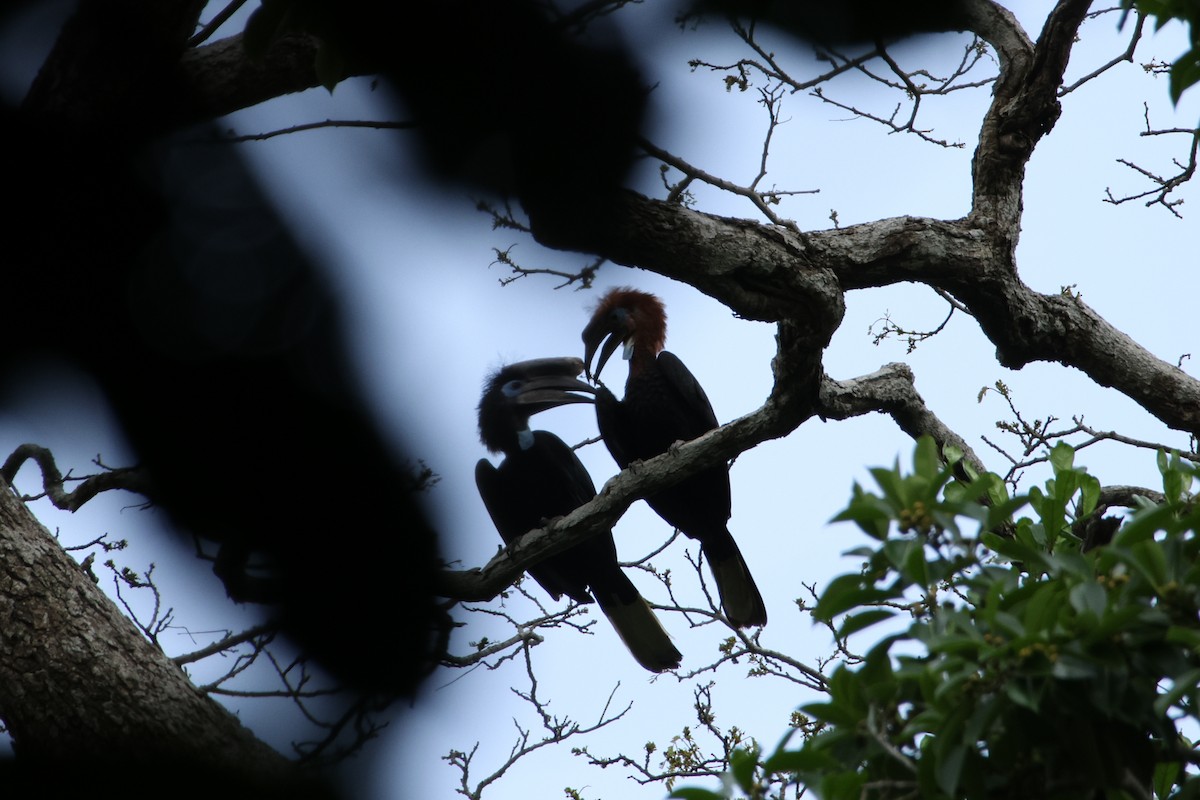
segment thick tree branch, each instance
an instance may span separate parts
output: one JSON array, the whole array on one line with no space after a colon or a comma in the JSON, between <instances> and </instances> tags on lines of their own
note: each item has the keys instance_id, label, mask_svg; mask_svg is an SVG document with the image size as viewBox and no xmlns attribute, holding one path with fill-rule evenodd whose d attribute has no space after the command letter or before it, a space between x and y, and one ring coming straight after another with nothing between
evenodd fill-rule
<instances>
[{"instance_id":1,"label":"thick tree branch","mask_svg":"<svg viewBox=\"0 0 1200 800\"><path fill-rule=\"evenodd\" d=\"M444 571L440 581L440 592L455 599L478 601L490 599L512 583L525 569L547 557L567 549L589 536L611 528L635 501L675 484L701 469L730 459L762 442L788 435L808 416L774 399L770 399L757 410L654 458L635 463L605 483L596 498L546 527L526 534L503 550L482 568L462 571Z\"/></svg>"},{"instance_id":2,"label":"thick tree branch","mask_svg":"<svg viewBox=\"0 0 1200 800\"><path fill-rule=\"evenodd\" d=\"M1172 428L1191 433L1200 432L1200 382L1150 353L1072 294L1045 295L1031 290L1017 275L1008 238L999 243L989 232L993 225L974 217L953 221L903 217L806 234L803 243L787 229L699 212L629 193L620 202L620 224L572 240L572 248L598 253L615 262L645 268L692 285L729 306L743 317L762 320L795 320L807 328L813 346L824 347L844 312L843 291L915 281L946 291L968 308L997 349L997 359L1002 365L1016 369L1034 361L1054 361L1080 369L1101 385L1117 388Z\"/></svg>"},{"instance_id":3,"label":"thick tree branch","mask_svg":"<svg viewBox=\"0 0 1200 800\"><path fill-rule=\"evenodd\" d=\"M1039 140L1051 130L1061 112L1057 95L1074 40L1091 0L1061 0L1049 14L1036 45L1032 45L1012 14L987 0L967 3L967 16L970 29L995 47L1001 59L1001 72L995 86L992 102L984 118L973 164L974 186L971 216L986 228L1010 254L1016 245L1022 208L1022 196L1025 166Z\"/></svg>"},{"instance_id":4,"label":"thick tree branch","mask_svg":"<svg viewBox=\"0 0 1200 800\"><path fill-rule=\"evenodd\" d=\"M315 38L301 34L290 34L277 39L260 59L251 59L244 50L242 35L238 34L185 52L180 63L180 90L169 94L170 103L162 120L172 126L181 126L213 119L288 94L308 90L319 85L314 65L319 42Z\"/></svg>"},{"instance_id":5,"label":"thick tree branch","mask_svg":"<svg viewBox=\"0 0 1200 800\"><path fill-rule=\"evenodd\" d=\"M545 220L531 214L532 232L537 240L548 247L602 254L614 263L646 269L688 283L725 304L743 318L766 321L805 320L811 329L826 331L826 343L841 320L845 308L841 290L832 273L822 268L809 269L805 244L797 234L785 228L758 224L754 221L707 214L626 191L615 202L608 224L586 228L547 226Z\"/></svg>"},{"instance_id":6,"label":"thick tree branch","mask_svg":"<svg viewBox=\"0 0 1200 800\"><path fill-rule=\"evenodd\" d=\"M1002 253L995 252L987 235L969 219L952 222L906 217L808 234L807 266L832 272L845 289L867 288L909 281L925 283L949 293L966 306L995 346L998 363L1016 369L1035 361L1053 361L1079 369L1100 385L1116 388L1172 428L1194 434L1200 431L1200 382L1176 366L1158 358L1107 321L1075 295L1067 293L1049 295L1036 292L1023 283Z\"/></svg>"},{"instance_id":7,"label":"thick tree branch","mask_svg":"<svg viewBox=\"0 0 1200 800\"><path fill-rule=\"evenodd\" d=\"M303 777L296 767L256 738L229 712L199 692L180 668L143 637L35 518L4 482L0 480L0 630L4 630L5 656L0 662L0 717L13 737L15 750L32 763L103 764L119 770L119 765L175 763L198 778L212 777L210 771L226 774L230 781L295 781ZM78 687L85 684L107 701L101 705L78 703Z\"/></svg>"},{"instance_id":8,"label":"thick tree branch","mask_svg":"<svg viewBox=\"0 0 1200 800\"><path fill-rule=\"evenodd\" d=\"M901 363L890 363L873 373L846 381L838 381L827 377L823 380L819 397L821 417L840 420L873 412L887 413L905 433L915 439L928 434L943 448L949 444L962 452L964 461L980 474L987 472L987 468L964 439L951 429L927 407L915 387L913 372L908 365Z\"/></svg>"}]
</instances>

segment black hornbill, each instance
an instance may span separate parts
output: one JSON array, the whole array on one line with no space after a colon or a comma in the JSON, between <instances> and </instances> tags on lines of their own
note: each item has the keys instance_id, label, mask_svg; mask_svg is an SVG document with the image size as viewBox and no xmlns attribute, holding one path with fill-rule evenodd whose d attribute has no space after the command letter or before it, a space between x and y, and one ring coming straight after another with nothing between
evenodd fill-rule
<instances>
[{"instance_id":1,"label":"black hornbill","mask_svg":"<svg viewBox=\"0 0 1200 800\"><path fill-rule=\"evenodd\" d=\"M599 430L612 456L621 468L666 452L675 442L693 439L718 426L717 418L702 387L680 359L665 350L666 316L663 304L656 296L629 288L616 288L604 295L583 332L587 375L596 381L610 355L621 345L629 366L624 398L620 402L601 384L596 392L595 403ZM767 619L765 606L743 557L727 527L731 511L729 466L720 464L699 473L645 500L665 521L697 541L710 564L726 618L737 627L765 626ZM598 349L600 356L593 374L590 364Z\"/></svg>"},{"instance_id":2,"label":"black hornbill","mask_svg":"<svg viewBox=\"0 0 1200 800\"><path fill-rule=\"evenodd\" d=\"M529 422L531 415L563 404L592 401L593 388L577 379L584 366L579 358L543 358L506 365L489 378L478 407L481 442L492 452L502 452L505 457L497 468L484 458L477 463L475 474L479 492L501 537L507 543L557 517L564 516L597 495L591 477L570 447L554 434L542 430L530 431ZM645 600L619 566L613 536L610 531L594 536L567 551L548 558L527 570L556 601L564 594L583 604L595 599L637 661L649 671L660 672L680 666L681 655Z\"/></svg>"}]
</instances>

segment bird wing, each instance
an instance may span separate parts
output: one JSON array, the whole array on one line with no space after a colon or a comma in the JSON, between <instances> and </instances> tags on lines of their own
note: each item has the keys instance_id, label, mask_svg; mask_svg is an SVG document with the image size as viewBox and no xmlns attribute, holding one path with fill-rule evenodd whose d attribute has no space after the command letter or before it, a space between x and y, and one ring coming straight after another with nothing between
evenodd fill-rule
<instances>
[{"instance_id":1,"label":"bird wing","mask_svg":"<svg viewBox=\"0 0 1200 800\"><path fill-rule=\"evenodd\" d=\"M703 388L694 376L678 357L667 351L662 351L657 358L658 367L669 385L677 394L679 400L687 411L686 424L690 429L685 437L689 440L717 427L719 423L711 404Z\"/></svg>"},{"instance_id":2,"label":"bird wing","mask_svg":"<svg viewBox=\"0 0 1200 800\"><path fill-rule=\"evenodd\" d=\"M480 495L497 530L506 543L511 542L522 534L526 530L516 530L521 524L509 511L511 505L504 502L508 488L498 469L488 459L479 459L475 469L475 479Z\"/></svg>"},{"instance_id":3,"label":"bird wing","mask_svg":"<svg viewBox=\"0 0 1200 800\"><path fill-rule=\"evenodd\" d=\"M574 451L554 434L539 430L534 432L535 446L545 460L548 471L560 485L560 495L564 502L564 509L559 514L565 514L591 500L596 496L595 486L588 472Z\"/></svg>"},{"instance_id":4,"label":"bird wing","mask_svg":"<svg viewBox=\"0 0 1200 800\"><path fill-rule=\"evenodd\" d=\"M631 434L619 401L615 397L607 388L599 388L595 396L595 406L598 428L608 450L619 467L623 469L636 459L628 445Z\"/></svg>"},{"instance_id":5,"label":"bird wing","mask_svg":"<svg viewBox=\"0 0 1200 800\"><path fill-rule=\"evenodd\" d=\"M482 499L502 539L509 544L528 531L541 526L544 520L566 515L596 495L590 477L569 447L554 435L543 431L536 431L534 445L529 451L508 455L498 469L486 459L481 459L476 465L476 482ZM548 558L528 569L529 574L556 600L564 594L582 603L590 602L588 571L593 562L604 558L616 565L616 552L610 536L607 543L597 536L568 551Z\"/></svg>"}]
</instances>

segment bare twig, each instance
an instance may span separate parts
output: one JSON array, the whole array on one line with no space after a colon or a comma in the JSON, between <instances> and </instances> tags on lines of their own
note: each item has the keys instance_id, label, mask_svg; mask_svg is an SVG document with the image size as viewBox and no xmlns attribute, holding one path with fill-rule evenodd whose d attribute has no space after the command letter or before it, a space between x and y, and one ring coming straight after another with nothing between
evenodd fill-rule
<instances>
[{"instance_id":1,"label":"bare twig","mask_svg":"<svg viewBox=\"0 0 1200 800\"><path fill-rule=\"evenodd\" d=\"M540 721L542 730L540 738L535 738L531 729L522 726L516 719L512 722L518 734L506 760L489 774L477 780L472 776L471 769L479 747L478 741L469 751L451 750L443 759L460 771L457 793L473 800L479 800L486 788L501 778L517 763L544 747L556 744L597 731L623 718L632 706L631 702L615 714L610 712L613 699L620 684L614 686L595 722L585 726L567 717L559 717L550 713L546 702L538 696L538 681L533 667L530 644L524 644L521 649L524 659L528 690L512 689L513 693L527 703Z\"/></svg>"},{"instance_id":2,"label":"bare twig","mask_svg":"<svg viewBox=\"0 0 1200 800\"><path fill-rule=\"evenodd\" d=\"M1104 201L1113 205L1118 205L1135 200L1146 199L1145 206L1160 205L1177 218L1183 218L1178 209L1184 202L1183 198L1168 199L1177 189L1192 179L1196 172L1198 148L1200 150L1200 128L1190 129L1183 128L1153 129L1150 123L1148 104L1144 104L1145 129L1140 135L1144 137L1182 134L1191 138L1186 162L1172 158L1172 163L1179 170L1173 175L1164 177L1127 159L1118 159L1117 162L1138 173L1149 180L1153 187L1142 192L1120 196L1115 196L1110 188L1106 188Z\"/></svg>"},{"instance_id":3,"label":"bare twig","mask_svg":"<svg viewBox=\"0 0 1200 800\"><path fill-rule=\"evenodd\" d=\"M553 288L557 290L578 283L577 290L591 288L599 269L606 263L607 259L596 257L578 271L573 273L555 269L523 267L512 258L511 251L513 246L504 250L493 248L496 257L489 266L500 264L508 267L512 274L498 280L503 287L531 275L547 275L563 278L562 282Z\"/></svg>"},{"instance_id":4,"label":"bare twig","mask_svg":"<svg viewBox=\"0 0 1200 800\"><path fill-rule=\"evenodd\" d=\"M1145 14L1137 14L1133 32L1125 51L1115 57L1108 62L1080 78L1070 85L1061 87L1057 92L1060 97L1067 95L1116 66L1123 62L1132 63L1135 52L1143 33L1145 18ZM1090 19L1096 15L1089 15Z\"/></svg>"},{"instance_id":5,"label":"bare twig","mask_svg":"<svg viewBox=\"0 0 1200 800\"><path fill-rule=\"evenodd\" d=\"M233 134L221 137L220 141L230 143L259 142L286 135L316 130L342 128L362 128L376 130L406 130L418 127L420 123L399 121L341 120L327 119L323 121L300 124L281 129L253 134L239 135Z\"/></svg>"},{"instance_id":6,"label":"bare twig","mask_svg":"<svg viewBox=\"0 0 1200 800\"><path fill-rule=\"evenodd\" d=\"M196 47L206 41L245 4L246 0L231 0L231 2L217 13L210 22L201 27L188 41L186 46L190 48Z\"/></svg>"},{"instance_id":7,"label":"bare twig","mask_svg":"<svg viewBox=\"0 0 1200 800\"><path fill-rule=\"evenodd\" d=\"M262 624L238 633L231 633L207 646L193 652L173 657L172 661L181 666L199 661L213 655L227 652L242 644L260 639L268 643L274 636L276 632L276 625Z\"/></svg>"},{"instance_id":8,"label":"bare twig","mask_svg":"<svg viewBox=\"0 0 1200 800\"><path fill-rule=\"evenodd\" d=\"M658 147L647 140L643 139L638 143L649 154L676 169L692 180L697 180L733 194L747 199L773 224L785 226L799 233L794 222L780 218L770 207L783 197L804 194L815 194L820 190L771 190L767 192L760 192L754 186L765 174L765 167L751 186L745 187L713 175ZM763 157L765 162L770 138L769 133L764 144ZM776 122L776 118L773 110L769 112L772 119L772 130Z\"/></svg>"}]
</instances>

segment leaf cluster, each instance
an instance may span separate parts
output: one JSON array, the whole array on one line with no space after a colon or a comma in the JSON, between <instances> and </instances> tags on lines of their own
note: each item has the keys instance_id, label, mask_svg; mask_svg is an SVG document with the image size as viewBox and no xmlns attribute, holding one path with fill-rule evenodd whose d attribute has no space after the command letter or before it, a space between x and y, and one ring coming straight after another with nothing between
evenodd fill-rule
<instances>
[{"instance_id":1,"label":"leaf cluster","mask_svg":"<svg viewBox=\"0 0 1200 800\"><path fill-rule=\"evenodd\" d=\"M797 748L788 739L726 784L725 796L765 797L757 787L786 785L829 799L894 798L1188 798L1200 795L1200 780L1188 766L1198 761L1185 733L1196 729L1200 691L1200 509L1192 504L1191 487L1200 470L1177 456L1158 455L1166 501L1144 503L1125 520L1110 543L1088 550L1075 532L1096 508L1101 484L1074 461L1073 449L1061 443L1051 453L1053 477L1024 496L1008 497L997 475L974 476L927 439L918 443L911 473L898 468L873 470L876 489L855 488L851 503L838 519L854 522L877 543L852 552L864 558L864 569L831 581L813 613L845 637L887 620L893 629L860 660L841 665L830 677L827 698L800 710L818 724ZM688 790L696 800L720 797L705 790ZM1012 520L1024 508L1033 513Z\"/></svg>"}]
</instances>

